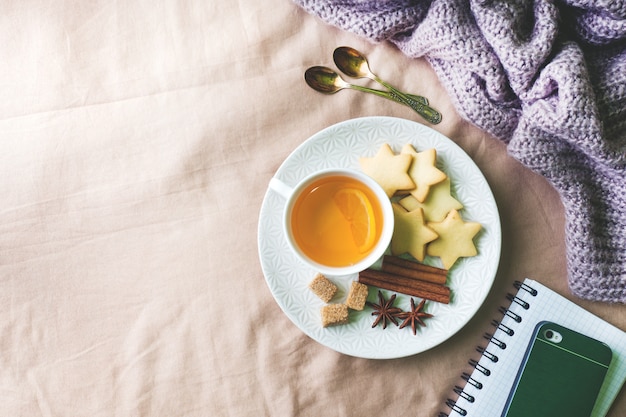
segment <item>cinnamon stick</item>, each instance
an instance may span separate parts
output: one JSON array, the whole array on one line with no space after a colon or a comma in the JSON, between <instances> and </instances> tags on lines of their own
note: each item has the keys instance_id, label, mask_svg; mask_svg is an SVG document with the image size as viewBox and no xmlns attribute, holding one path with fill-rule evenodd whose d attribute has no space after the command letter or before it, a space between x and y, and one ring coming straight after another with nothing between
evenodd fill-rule
<instances>
[{"instance_id":1,"label":"cinnamon stick","mask_svg":"<svg viewBox=\"0 0 626 417\"><path fill-rule=\"evenodd\" d=\"M370 285L385 289L434 301L446 304L450 303L450 288L446 286L427 282L392 274L382 271L371 269L367 269L359 273L359 282L366 285Z\"/></svg>"},{"instance_id":2,"label":"cinnamon stick","mask_svg":"<svg viewBox=\"0 0 626 417\"><path fill-rule=\"evenodd\" d=\"M383 259L382 270L386 272L420 280L438 284L445 285L447 277L447 270L415 262L395 256L385 255Z\"/></svg>"},{"instance_id":3,"label":"cinnamon stick","mask_svg":"<svg viewBox=\"0 0 626 417\"><path fill-rule=\"evenodd\" d=\"M409 288L419 289L440 294L449 294L449 288L445 286L441 285L413 279L370 268L363 271L358 275L382 281L392 281Z\"/></svg>"}]
</instances>

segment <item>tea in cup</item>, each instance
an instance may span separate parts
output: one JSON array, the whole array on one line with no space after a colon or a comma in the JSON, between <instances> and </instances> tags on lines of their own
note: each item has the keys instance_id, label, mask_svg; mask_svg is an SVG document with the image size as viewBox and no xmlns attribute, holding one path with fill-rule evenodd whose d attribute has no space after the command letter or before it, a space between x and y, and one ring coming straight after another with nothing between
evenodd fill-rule
<instances>
[{"instance_id":1,"label":"tea in cup","mask_svg":"<svg viewBox=\"0 0 626 417\"><path fill-rule=\"evenodd\" d=\"M293 250L304 262L325 275L338 276L359 272L373 265L384 253L390 243L393 232L394 218L390 200L380 186L366 174L351 169L330 169L317 172L305 178L292 188L274 177L270 183L270 187L284 196L287 200L284 213L283 224L288 243Z\"/></svg>"}]
</instances>

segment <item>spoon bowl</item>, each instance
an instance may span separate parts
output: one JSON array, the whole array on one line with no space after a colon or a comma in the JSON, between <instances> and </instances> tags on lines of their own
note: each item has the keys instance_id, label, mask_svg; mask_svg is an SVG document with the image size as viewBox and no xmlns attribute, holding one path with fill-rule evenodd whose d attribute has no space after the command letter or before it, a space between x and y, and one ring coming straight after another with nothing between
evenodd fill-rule
<instances>
[{"instance_id":1,"label":"spoon bowl","mask_svg":"<svg viewBox=\"0 0 626 417\"><path fill-rule=\"evenodd\" d=\"M333 53L333 59L338 68L345 74L354 78L369 78L375 81L379 78L371 71L366 57L358 51L350 47L337 47Z\"/></svg>"},{"instance_id":2,"label":"spoon bowl","mask_svg":"<svg viewBox=\"0 0 626 417\"><path fill-rule=\"evenodd\" d=\"M341 78L336 72L329 68L320 66L315 66L307 69L305 72L305 80L308 85L315 90L327 94L333 94L345 88L350 88L350 84Z\"/></svg>"}]
</instances>

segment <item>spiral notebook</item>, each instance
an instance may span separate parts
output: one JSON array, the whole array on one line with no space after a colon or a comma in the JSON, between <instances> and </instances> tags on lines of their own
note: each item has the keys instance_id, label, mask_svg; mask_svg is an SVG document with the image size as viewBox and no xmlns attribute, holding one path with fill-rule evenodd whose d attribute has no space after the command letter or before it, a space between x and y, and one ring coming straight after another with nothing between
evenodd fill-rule
<instances>
[{"instance_id":1,"label":"spiral notebook","mask_svg":"<svg viewBox=\"0 0 626 417\"><path fill-rule=\"evenodd\" d=\"M448 410L438 416L499 417L503 410L537 323L544 321L552 321L605 343L613 350L613 357L591 415L593 417L605 417L626 379L626 333L580 307L539 283L530 279L524 281L515 283L516 293L507 295L510 304L508 308L502 307L503 318L500 322L492 321L495 328L494 334L487 334L488 345L476 348L481 355L479 359L470 359L469 363L474 368L471 374L465 373L461 375L466 385L453 388L456 399L448 399L446 403Z\"/></svg>"}]
</instances>

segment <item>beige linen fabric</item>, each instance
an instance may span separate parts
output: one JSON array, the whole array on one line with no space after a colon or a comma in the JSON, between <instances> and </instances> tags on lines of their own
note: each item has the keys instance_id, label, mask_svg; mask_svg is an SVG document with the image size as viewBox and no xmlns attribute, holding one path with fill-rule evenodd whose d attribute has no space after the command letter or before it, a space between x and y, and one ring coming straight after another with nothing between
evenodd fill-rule
<instances>
[{"instance_id":1,"label":"beige linen fabric","mask_svg":"<svg viewBox=\"0 0 626 417\"><path fill-rule=\"evenodd\" d=\"M29 0L0 2L0 342L0 416L360 416L435 415L441 409L475 351L513 280L531 276L570 298L565 279L562 208L557 195L547 183L507 156L503 145L461 120L426 62L409 60L388 44L372 45L324 25L286 0L225 2L157 0L52 2ZM260 207L269 180L287 155L306 138L325 127L353 117L385 115L420 121L410 110L375 97L345 91L327 98L307 88L302 72L312 64L330 65L332 50L343 43L365 51L378 74L406 90L427 95L445 117L437 129L461 145L483 171L493 189L501 214L504 238L501 265L492 292L474 320L448 342L423 354L398 360L375 361L343 356L309 339L282 313L264 282L257 251L257 226ZM626 328L624 307L575 301L621 328ZM624 415L626 399L622 392L610 416Z\"/></svg>"}]
</instances>

